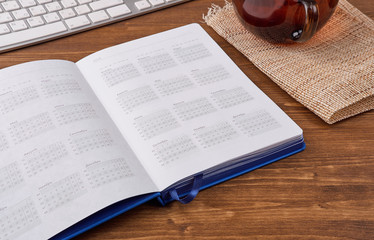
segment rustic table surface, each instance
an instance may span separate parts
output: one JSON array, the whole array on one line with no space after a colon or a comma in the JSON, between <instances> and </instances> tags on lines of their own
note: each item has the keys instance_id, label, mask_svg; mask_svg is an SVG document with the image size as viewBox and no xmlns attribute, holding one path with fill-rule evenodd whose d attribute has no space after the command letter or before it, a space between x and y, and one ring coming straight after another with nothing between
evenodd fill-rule
<instances>
[{"instance_id":1,"label":"rustic table surface","mask_svg":"<svg viewBox=\"0 0 374 240\"><path fill-rule=\"evenodd\" d=\"M188 205L182 205L176 201L162 208L155 200L144 204L109 221L81 235L76 239L140 239L144 240L157 239L320 239L374 239L374 110L333 125L328 125L300 104L290 97L235 49L202 22L202 17L213 2L218 5L224 5L224 0L194 0L184 4L153 13L61 39L2 54L0 58L0 68L33 60L48 59L61 59L76 61L94 52L107 47L194 22L200 23L204 28L254 83L276 103L303 129L307 147L305 151L200 192L196 199ZM374 0L348 0L355 6L374 20Z\"/></svg>"}]
</instances>

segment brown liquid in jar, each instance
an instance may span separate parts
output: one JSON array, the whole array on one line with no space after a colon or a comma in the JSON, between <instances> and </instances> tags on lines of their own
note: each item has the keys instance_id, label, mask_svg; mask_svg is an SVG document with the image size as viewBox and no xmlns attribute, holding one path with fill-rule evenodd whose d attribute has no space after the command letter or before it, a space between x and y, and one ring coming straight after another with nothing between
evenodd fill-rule
<instances>
[{"instance_id":1,"label":"brown liquid in jar","mask_svg":"<svg viewBox=\"0 0 374 240\"><path fill-rule=\"evenodd\" d=\"M305 21L305 13L304 6L297 0L232 0L236 12L243 25L249 30L255 34L272 42L291 42L297 35L302 33ZM319 11L318 25L317 30L323 27L334 11L338 3L338 0L314 0L317 2Z\"/></svg>"}]
</instances>

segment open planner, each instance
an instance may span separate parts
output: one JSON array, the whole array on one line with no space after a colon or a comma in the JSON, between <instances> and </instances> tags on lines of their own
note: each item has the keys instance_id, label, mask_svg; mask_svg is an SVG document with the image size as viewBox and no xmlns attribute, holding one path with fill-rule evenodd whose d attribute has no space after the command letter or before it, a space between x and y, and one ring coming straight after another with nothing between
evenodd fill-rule
<instances>
[{"instance_id":1,"label":"open planner","mask_svg":"<svg viewBox=\"0 0 374 240\"><path fill-rule=\"evenodd\" d=\"M0 239L68 239L111 218L156 197L163 204L176 200L186 203L194 198L198 191L300 151L305 147L302 131L288 116L251 82L197 23L182 27L105 49L88 56L75 63L61 60L48 60L25 63L0 70Z\"/></svg>"}]
</instances>

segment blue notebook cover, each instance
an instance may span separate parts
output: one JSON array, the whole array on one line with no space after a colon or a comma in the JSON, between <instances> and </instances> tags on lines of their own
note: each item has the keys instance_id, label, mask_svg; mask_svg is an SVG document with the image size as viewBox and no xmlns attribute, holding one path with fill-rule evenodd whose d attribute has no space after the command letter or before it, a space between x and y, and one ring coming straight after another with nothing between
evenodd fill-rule
<instances>
[{"instance_id":1,"label":"blue notebook cover","mask_svg":"<svg viewBox=\"0 0 374 240\"><path fill-rule=\"evenodd\" d=\"M158 197L161 193L153 193L151 194L147 194L130 198L116 203L103 209L88 217L75 224L63 231L49 239L51 240L65 240L70 239L88 230L117 216L150 200Z\"/></svg>"},{"instance_id":2,"label":"blue notebook cover","mask_svg":"<svg viewBox=\"0 0 374 240\"><path fill-rule=\"evenodd\" d=\"M175 200L170 194L171 189L167 189L160 193L152 193L134 197L121 201L103 209L77 223L51 238L51 240L65 240L70 239L90 229L140 205L155 198L163 205ZM251 171L299 152L305 149L305 144L303 141L293 145L280 151L258 159L231 169L202 179L202 183L198 190L202 190ZM179 197L183 198L191 191L191 187L193 184L194 179L192 179L184 185L176 189L178 193Z\"/></svg>"}]
</instances>

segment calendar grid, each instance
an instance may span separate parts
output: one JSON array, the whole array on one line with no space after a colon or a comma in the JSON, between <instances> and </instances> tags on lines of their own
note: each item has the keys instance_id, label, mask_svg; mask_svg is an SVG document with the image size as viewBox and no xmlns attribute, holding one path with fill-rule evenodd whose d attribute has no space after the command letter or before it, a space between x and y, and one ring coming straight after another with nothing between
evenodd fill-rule
<instances>
[{"instance_id":1,"label":"calendar grid","mask_svg":"<svg viewBox=\"0 0 374 240\"><path fill-rule=\"evenodd\" d=\"M12 123L8 129L13 140L16 144L21 143L27 140L42 134L51 130L55 128L55 126L51 119L48 112L44 113L42 113L22 121Z\"/></svg>"},{"instance_id":2,"label":"calendar grid","mask_svg":"<svg viewBox=\"0 0 374 240\"><path fill-rule=\"evenodd\" d=\"M79 121L98 118L98 117L92 105L88 103L79 103L81 104L76 104L64 106L59 107L54 110L54 114L60 125L64 125Z\"/></svg>"},{"instance_id":3,"label":"calendar grid","mask_svg":"<svg viewBox=\"0 0 374 240\"><path fill-rule=\"evenodd\" d=\"M0 113L3 114L3 115L14 111L19 107L25 104L26 103L34 100L40 98L39 94L34 86L30 86L19 90L11 91L7 93L0 96Z\"/></svg>"},{"instance_id":4,"label":"calendar grid","mask_svg":"<svg viewBox=\"0 0 374 240\"><path fill-rule=\"evenodd\" d=\"M201 86L219 82L229 78L230 76L229 72L221 65L215 65L210 67L201 69L193 70L191 71L193 77L197 83Z\"/></svg>"},{"instance_id":5,"label":"calendar grid","mask_svg":"<svg viewBox=\"0 0 374 240\"><path fill-rule=\"evenodd\" d=\"M45 214L49 213L66 204L76 199L85 194L87 190L84 185L79 173L75 173L64 178L56 182L50 184L42 188L37 195L37 197L43 210L44 215Z\"/></svg>"},{"instance_id":6,"label":"calendar grid","mask_svg":"<svg viewBox=\"0 0 374 240\"><path fill-rule=\"evenodd\" d=\"M59 96L76 93L82 90L78 83L73 77L72 75L67 74L65 75L60 75L52 76L49 78L42 80L41 84L44 96L48 98Z\"/></svg>"},{"instance_id":7,"label":"calendar grid","mask_svg":"<svg viewBox=\"0 0 374 240\"><path fill-rule=\"evenodd\" d=\"M165 166L169 164L182 158L189 153L193 152L193 151L197 150L197 147L189 137L185 135L178 137L171 140L166 140L157 144L156 143L153 147L153 153L157 159L159 164L162 166Z\"/></svg>"},{"instance_id":8,"label":"calendar grid","mask_svg":"<svg viewBox=\"0 0 374 240\"><path fill-rule=\"evenodd\" d=\"M182 102L175 104L174 103L174 108L180 118L185 121L189 120L205 115L212 113L217 111L217 109L211 104L207 98L200 98L190 101L186 102Z\"/></svg>"},{"instance_id":9,"label":"calendar grid","mask_svg":"<svg viewBox=\"0 0 374 240\"><path fill-rule=\"evenodd\" d=\"M209 126L205 126L194 130L194 134L196 138L197 138L199 142L204 148L208 148L231 140L239 136L239 135L231 125L227 122L222 122Z\"/></svg>"},{"instance_id":10,"label":"calendar grid","mask_svg":"<svg viewBox=\"0 0 374 240\"><path fill-rule=\"evenodd\" d=\"M0 239L3 240L12 240L40 224L41 224L41 220L38 213L34 203L30 197L10 207L3 212L0 212L0 234L1 232Z\"/></svg>"},{"instance_id":11,"label":"calendar grid","mask_svg":"<svg viewBox=\"0 0 374 240\"><path fill-rule=\"evenodd\" d=\"M2 152L6 150L10 147L5 135L1 132L0 133L0 152Z\"/></svg>"},{"instance_id":12,"label":"calendar grid","mask_svg":"<svg viewBox=\"0 0 374 240\"><path fill-rule=\"evenodd\" d=\"M154 92L150 86L142 86L144 87L137 88L133 90L123 92L117 95L117 101L123 110L127 113L131 112L134 109L140 106L153 101L159 99L155 92Z\"/></svg>"},{"instance_id":13,"label":"calendar grid","mask_svg":"<svg viewBox=\"0 0 374 240\"><path fill-rule=\"evenodd\" d=\"M194 87L193 83L189 77L185 75L181 75L171 78L170 78L163 80L156 80L155 83L156 89L164 96L168 96L188 90Z\"/></svg>"},{"instance_id":14,"label":"calendar grid","mask_svg":"<svg viewBox=\"0 0 374 240\"><path fill-rule=\"evenodd\" d=\"M171 68L177 65L177 64L174 60L169 53L161 51L148 56L140 57L138 60L139 64L147 74L153 73L162 70L166 69Z\"/></svg>"},{"instance_id":15,"label":"calendar grid","mask_svg":"<svg viewBox=\"0 0 374 240\"><path fill-rule=\"evenodd\" d=\"M207 48L201 43L200 43L193 45L189 46L181 47L174 48L174 53L181 63L188 63L211 56L211 54Z\"/></svg>"},{"instance_id":16,"label":"calendar grid","mask_svg":"<svg viewBox=\"0 0 374 240\"><path fill-rule=\"evenodd\" d=\"M172 130L179 127L180 126L176 119L173 116L169 110L162 110L155 112L148 115L139 117L135 119L135 126L138 131L145 140L149 139L153 137Z\"/></svg>"},{"instance_id":17,"label":"calendar grid","mask_svg":"<svg viewBox=\"0 0 374 240\"><path fill-rule=\"evenodd\" d=\"M131 63L127 64L121 66L108 68L101 72L102 77L104 81L108 87L112 87L116 85L126 81L137 77L141 75L137 68Z\"/></svg>"},{"instance_id":18,"label":"calendar grid","mask_svg":"<svg viewBox=\"0 0 374 240\"><path fill-rule=\"evenodd\" d=\"M257 111L245 114L241 114L237 116L234 116L234 121L236 124L246 135L251 136L255 136L281 127L280 123L277 122L275 118L272 117L269 113L264 110L259 110Z\"/></svg>"},{"instance_id":19,"label":"calendar grid","mask_svg":"<svg viewBox=\"0 0 374 240\"><path fill-rule=\"evenodd\" d=\"M47 146L40 149L36 149L26 154L22 160L26 170L28 176L31 177L50 168L55 165L61 160L68 156L68 152L66 146L62 142L58 142Z\"/></svg>"},{"instance_id":20,"label":"calendar grid","mask_svg":"<svg viewBox=\"0 0 374 240\"><path fill-rule=\"evenodd\" d=\"M253 100L253 98L245 89L241 87L237 87L237 88L226 90L222 90L212 93L212 95L218 105L222 108L227 108L241 104L248 101Z\"/></svg>"},{"instance_id":21,"label":"calendar grid","mask_svg":"<svg viewBox=\"0 0 374 240\"><path fill-rule=\"evenodd\" d=\"M0 168L0 194L12 188L25 182L24 177L23 179L22 173L17 163L15 162L14 162L2 168Z\"/></svg>"},{"instance_id":22,"label":"calendar grid","mask_svg":"<svg viewBox=\"0 0 374 240\"><path fill-rule=\"evenodd\" d=\"M106 184L122 179L130 177L134 175L131 170L124 158L118 158L100 162L96 162L86 167L85 172L91 186L95 188L99 187Z\"/></svg>"},{"instance_id":23,"label":"calendar grid","mask_svg":"<svg viewBox=\"0 0 374 240\"><path fill-rule=\"evenodd\" d=\"M77 155L87 152L111 146L115 143L114 142L109 133L106 129L100 129L98 130L88 131L84 131L73 134L72 135L69 141L73 150L73 152Z\"/></svg>"}]
</instances>

